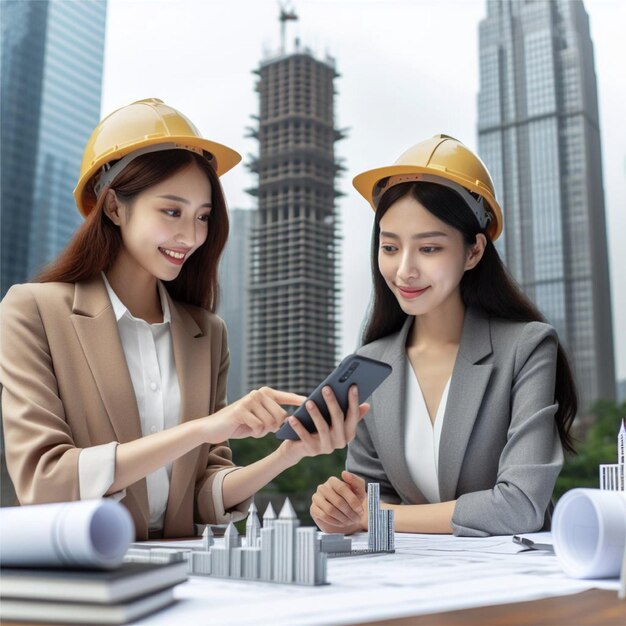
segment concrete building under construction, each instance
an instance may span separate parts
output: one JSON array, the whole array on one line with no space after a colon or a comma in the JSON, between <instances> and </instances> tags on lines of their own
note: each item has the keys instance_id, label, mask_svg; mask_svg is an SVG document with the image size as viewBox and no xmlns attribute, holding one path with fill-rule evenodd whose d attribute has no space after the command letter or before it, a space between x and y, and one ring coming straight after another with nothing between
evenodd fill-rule
<instances>
[{"instance_id":1,"label":"concrete building under construction","mask_svg":"<svg viewBox=\"0 0 626 626\"><path fill-rule=\"evenodd\" d=\"M334 126L334 80L337 75L333 59L317 60L310 51L296 46L290 54L284 52L262 61L258 70L257 90L260 98L258 125L250 133L259 140L259 153L249 166L258 176L258 187L249 191L258 198L258 209L252 230L250 256L248 389L266 385L308 395L336 365L337 328L338 236L339 226L335 210L335 178L340 167L334 155L334 143L343 136Z\"/></svg>"}]
</instances>

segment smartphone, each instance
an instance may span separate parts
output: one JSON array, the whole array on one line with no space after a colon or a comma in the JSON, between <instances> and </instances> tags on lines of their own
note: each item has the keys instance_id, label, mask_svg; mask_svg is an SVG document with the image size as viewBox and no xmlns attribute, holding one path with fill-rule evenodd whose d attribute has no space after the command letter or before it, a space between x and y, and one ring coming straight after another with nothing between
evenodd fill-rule
<instances>
[{"instance_id":1,"label":"smartphone","mask_svg":"<svg viewBox=\"0 0 626 626\"><path fill-rule=\"evenodd\" d=\"M359 404L364 402L372 393L389 375L392 371L391 366L384 362L358 355L352 354L345 358L329 376L311 393L307 400L312 400L319 409L325 420L330 424L331 420L329 411L322 394L322 388L326 386L331 387L344 414L348 407L348 391L352 385L357 385L359 400ZM304 404L293 413L310 433L316 432L316 427ZM299 436L286 421L275 434L278 439L298 440Z\"/></svg>"}]
</instances>

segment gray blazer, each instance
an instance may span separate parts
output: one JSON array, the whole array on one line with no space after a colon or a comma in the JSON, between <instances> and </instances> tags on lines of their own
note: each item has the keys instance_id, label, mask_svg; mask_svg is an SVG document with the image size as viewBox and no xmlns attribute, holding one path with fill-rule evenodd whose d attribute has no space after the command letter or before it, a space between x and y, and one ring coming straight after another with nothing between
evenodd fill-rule
<instances>
[{"instance_id":1,"label":"gray blazer","mask_svg":"<svg viewBox=\"0 0 626 626\"><path fill-rule=\"evenodd\" d=\"M563 453L554 418L557 407L554 396L558 338L552 326L537 322L515 322L486 318L476 311L467 309L460 346L452 374L440 442L438 477L441 502L457 499L451 523L455 535L482 536L533 532L549 525L549 509L552 492L563 462ZM414 318L410 316L400 331L365 345L358 353L384 361L393 367L392 373L371 398L371 409L358 426L355 439L349 444L346 468L369 482L380 482L382 499L390 503L419 504L427 501L410 477L405 456L406 340Z\"/></svg>"}]
</instances>

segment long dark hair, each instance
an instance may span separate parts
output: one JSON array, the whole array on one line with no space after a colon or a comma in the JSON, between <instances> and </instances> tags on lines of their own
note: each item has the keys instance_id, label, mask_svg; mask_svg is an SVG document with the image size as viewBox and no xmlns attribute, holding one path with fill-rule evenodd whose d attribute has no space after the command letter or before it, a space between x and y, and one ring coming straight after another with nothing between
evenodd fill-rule
<instances>
[{"instance_id":1,"label":"long dark hair","mask_svg":"<svg viewBox=\"0 0 626 626\"><path fill-rule=\"evenodd\" d=\"M410 195L436 217L459 231L462 235L466 246L474 245L478 234L482 232L486 237L487 243L481 260L474 268L465 272L460 284L461 298L466 307L473 307L489 317L526 322L535 321L546 322L538 309L524 293L506 269L495 247L465 202L456 191L435 183L419 182L397 184L387 190L380 200L376 214L372 237L371 261L374 288L372 304L363 336L363 344L369 343L399 330L407 318L394 295L387 285L378 267L380 221L390 206L403 197ZM560 438L564 448L571 452L575 452L572 438L569 432L578 409L576 385L565 351L559 342L557 351L555 396L558 406L555 418Z\"/></svg>"},{"instance_id":2,"label":"long dark hair","mask_svg":"<svg viewBox=\"0 0 626 626\"><path fill-rule=\"evenodd\" d=\"M227 208L218 177L206 158L187 150L175 149L144 154L133 160L113 181L111 185L120 199L130 204L139 193L175 174L192 163L196 163L207 176L211 184L212 194L212 208L209 218L207 238L203 244L184 264L177 278L164 284L173 299L198 306L213 312L217 309L219 292L218 277L218 263L228 236L229 228ZM56 260L36 277L36 282L77 282L91 279L111 267L123 245L119 228L104 214L103 207L105 194L101 195L94 208ZM89 185L88 192L93 194L93 179Z\"/></svg>"}]
</instances>

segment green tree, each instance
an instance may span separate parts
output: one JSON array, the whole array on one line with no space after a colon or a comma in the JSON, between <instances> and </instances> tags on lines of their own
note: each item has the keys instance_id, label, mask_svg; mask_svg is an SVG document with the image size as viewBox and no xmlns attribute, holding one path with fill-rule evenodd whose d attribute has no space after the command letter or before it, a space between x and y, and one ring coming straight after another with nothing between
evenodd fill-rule
<instances>
[{"instance_id":1,"label":"green tree","mask_svg":"<svg viewBox=\"0 0 626 626\"><path fill-rule=\"evenodd\" d=\"M591 414L592 425L579 437L579 441L576 445L577 454L567 456L555 488L555 498L559 497L568 490L578 487L599 487L599 472L598 468L600 464L617 463L617 451L616 442L622 419L626 418L626 402L619 405L610 401L600 400L592 407Z\"/></svg>"},{"instance_id":2,"label":"green tree","mask_svg":"<svg viewBox=\"0 0 626 626\"><path fill-rule=\"evenodd\" d=\"M337 450L331 454L304 459L296 465L278 476L261 490L261 494L273 495L281 494L289 497L302 523L307 524L312 523L309 514L310 498L319 484L326 481L332 475L338 476L345 466L346 450ZM259 439L250 438L230 441L235 463L239 465L248 465L269 454L277 448L281 443L272 433ZM276 501L272 496L271 501Z\"/></svg>"}]
</instances>

